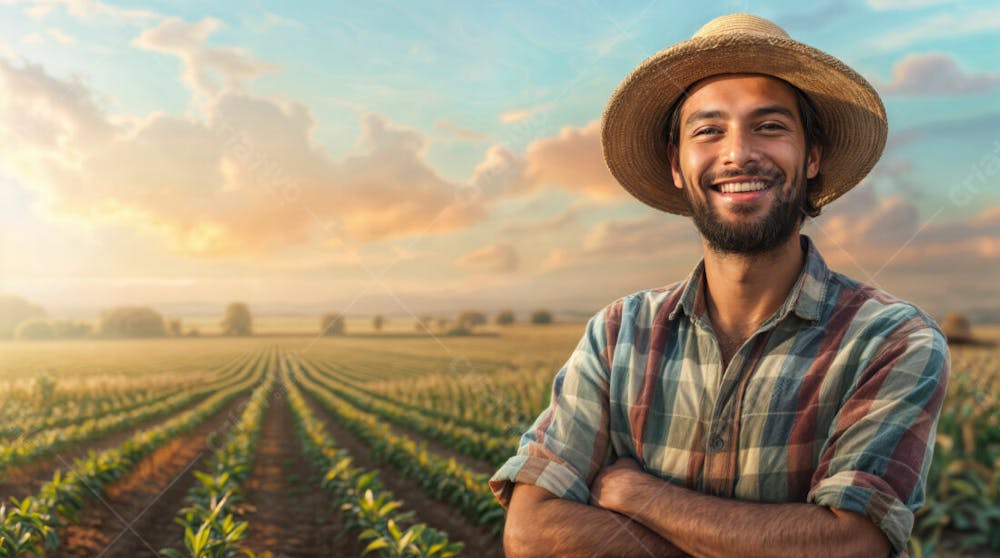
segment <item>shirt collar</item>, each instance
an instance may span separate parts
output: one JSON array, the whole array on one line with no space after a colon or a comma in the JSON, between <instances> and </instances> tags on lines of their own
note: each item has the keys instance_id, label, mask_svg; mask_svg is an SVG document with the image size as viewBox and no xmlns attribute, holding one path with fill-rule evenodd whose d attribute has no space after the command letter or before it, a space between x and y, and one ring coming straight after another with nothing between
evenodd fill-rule
<instances>
[{"instance_id":1,"label":"shirt collar","mask_svg":"<svg viewBox=\"0 0 1000 558\"><path fill-rule=\"evenodd\" d=\"M806 320L813 321L819 320L831 273L822 257L812 241L807 235L800 235L801 245L806 254L803 270L783 304L771 319L767 320L765 324L782 320L791 312ZM698 319L702 317L706 309L704 293L704 259L702 259L686 279L679 303L669 315L669 319L674 320L682 310L689 318Z\"/></svg>"}]
</instances>

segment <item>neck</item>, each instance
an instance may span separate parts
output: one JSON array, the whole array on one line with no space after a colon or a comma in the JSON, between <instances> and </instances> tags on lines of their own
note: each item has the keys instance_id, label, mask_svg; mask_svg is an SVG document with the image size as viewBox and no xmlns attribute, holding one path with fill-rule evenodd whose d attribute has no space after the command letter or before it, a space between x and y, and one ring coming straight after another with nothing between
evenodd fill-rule
<instances>
[{"instance_id":1,"label":"neck","mask_svg":"<svg viewBox=\"0 0 1000 558\"><path fill-rule=\"evenodd\" d=\"M705 243L704 254L707 308L714 327L722 332L748 337L754 331L782 305L801 272L805 258L800 243L800 236L797 231L784 243L770 252L754 255L731 254L714 252Z\"/></svg>"}]
</instances>

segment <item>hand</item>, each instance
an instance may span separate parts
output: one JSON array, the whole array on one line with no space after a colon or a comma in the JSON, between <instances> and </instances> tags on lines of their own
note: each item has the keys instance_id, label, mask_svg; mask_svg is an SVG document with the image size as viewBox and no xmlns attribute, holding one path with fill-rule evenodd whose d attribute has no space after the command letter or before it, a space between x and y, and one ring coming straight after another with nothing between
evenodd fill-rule
<instances>
[{"instance_id":1,"label":"hand","mask_svg":"<svg viewBox=\"0 0 1000 558\"><path fill-rule=\"evenodd\" d=\"M591 505L626 515L629 504L635 503L630 493L646 475L635 460L627 457L618 459L612 464L600 470L591 487Z\"/></svg>"}]
</instances>

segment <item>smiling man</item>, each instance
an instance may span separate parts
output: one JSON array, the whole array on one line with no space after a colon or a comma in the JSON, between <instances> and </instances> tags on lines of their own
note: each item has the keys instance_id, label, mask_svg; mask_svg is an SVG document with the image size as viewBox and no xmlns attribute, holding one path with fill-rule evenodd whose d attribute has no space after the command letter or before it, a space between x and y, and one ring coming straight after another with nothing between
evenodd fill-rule
<instances>
[{"instance_id":1,"label":"smiling man","mask_svg":"<svg viewBox=\"0 0 1000 558\"><path fill-rule=\"evenodd\" d=\"M946 388L949 360L946 343L936 324L919 308L828 269L812 242L799 232L804 220L857 184L879 159L888 133L884 108L876 92L863 78L830 55L793 40L768 20L739 13L712 20L687 41L658 52L635 69L612 96L603 120L605 162L624 188L646 204L671 213L691 216L703 239L704 259L684 281L620 298L593 317L577 349L555 377L551 404L522 438L519 450L489 481L508 513L504 542L508 556L904 556L915 512L922 504L938 416Z\"/></svg>"}]
</instances>

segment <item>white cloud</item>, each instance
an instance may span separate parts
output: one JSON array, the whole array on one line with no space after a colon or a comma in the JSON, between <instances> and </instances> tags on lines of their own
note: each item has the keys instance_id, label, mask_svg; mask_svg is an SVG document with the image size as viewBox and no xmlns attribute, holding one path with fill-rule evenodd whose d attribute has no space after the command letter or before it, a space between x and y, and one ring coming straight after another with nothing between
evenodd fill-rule
<instances>
[{"instance_id":1,"label":"white cloud","mask_svg":"<svg viewBox=\"0 0 1000 558\"><path fill-rule=\"evenodd\" d=\"M46 30L48 35L58 42L64 45L76 44L76 40L72 36L57 28L51 27Z\"/></svg>"},{"instance_id":2,"label":"white cloud","mask_svg":"<svg viewBox=\"0 0 1000 558\"><path fill-rule=\"evenodd\" d=\"M313 116L305 106L294 102L281 102L230 91L216 96L204 105L205 119L154 114L142 119L112 118L97 104L92 93L78 81L56 79L34 64L16 67L0 59L0 142L7 147L0 156L22 184L30 185L54 214L99 226L119 224L154 233L176 252L195 254L250 252L334 239L370 241L397 236L438 232L471 225L485 216L482 206L458 200L459 186L444 179L424 161L425 139L418 131L397 126L372 113L362 118L362 151L337 162L312 141Z\"/></svg>"},{"instance_id":3,"label":"white cloud","mask_svg":"<svg viewBox=\"0 0 1000 558\"><path fill-rule=\"evenodd\" d=\"M963 37L974 34L1000 30L1000 10L992 9L958 15L951 13L945 13L933 15L901 29L887 30L873 38L871 42L876 48L883 51L901 49L914 43L938 38Z\"/></svg>"},{"instance_id":4,"label":"white cloud","mask_svg":"<svg viewBox=\"0 0 1000 558\"><path fill-rule=\"evenodd\" d=\"M30 17L37 20L41 20L51 13L55 6L52 4L46 4L40 3L28 7L24 9L24 13Z\"/></svg>"},{"instance_id":5,"label":"white cloud","mask_svg":"<svg viewBox=\"0 0 1000 558\"><path fill-rule=\"evenodd\" d=\"M81 18L92 18L132 24L144 24L164 18L161 14L150 10L140 9L123 8L95 0L52 0L53 3L62 4L69 15Z\"/></svg>"},{"instance_id":6,"label":"white cloud","mask_svg":"<svg viewBox=\"0 0 1000 558\"><path fill-rule=\"evenodd\" d=\"M985 93L992 90L1000 81L1000 73L967 73L961 69L952 57L943 53L928 53L924 54L910 54L903 58L894 68L892 81L880 89L885 93L895 93L924 95L947 94Z\"/></svg>"},{"instance_id":7,"label":"white cloud","mask_svg":"<svg viewBox=\"0 0 1000 558\"><path fill-rule=\"evenodd\" d=\"M196 23L190 24L178 18L172 17L164 20L154 27L143 31L132 43L147 50L172 54L180 58L184 65L182 80L189 85L194 92L204 95L213 95L225 89L238 89L243 81L275 69L275 65L255 59L242 49L231 47L212 47L207 45L207 38L221 26L220 20L209 17ZM216 82L216 74L223 80L221 85Z\"/></svg>"}]
</instances>

